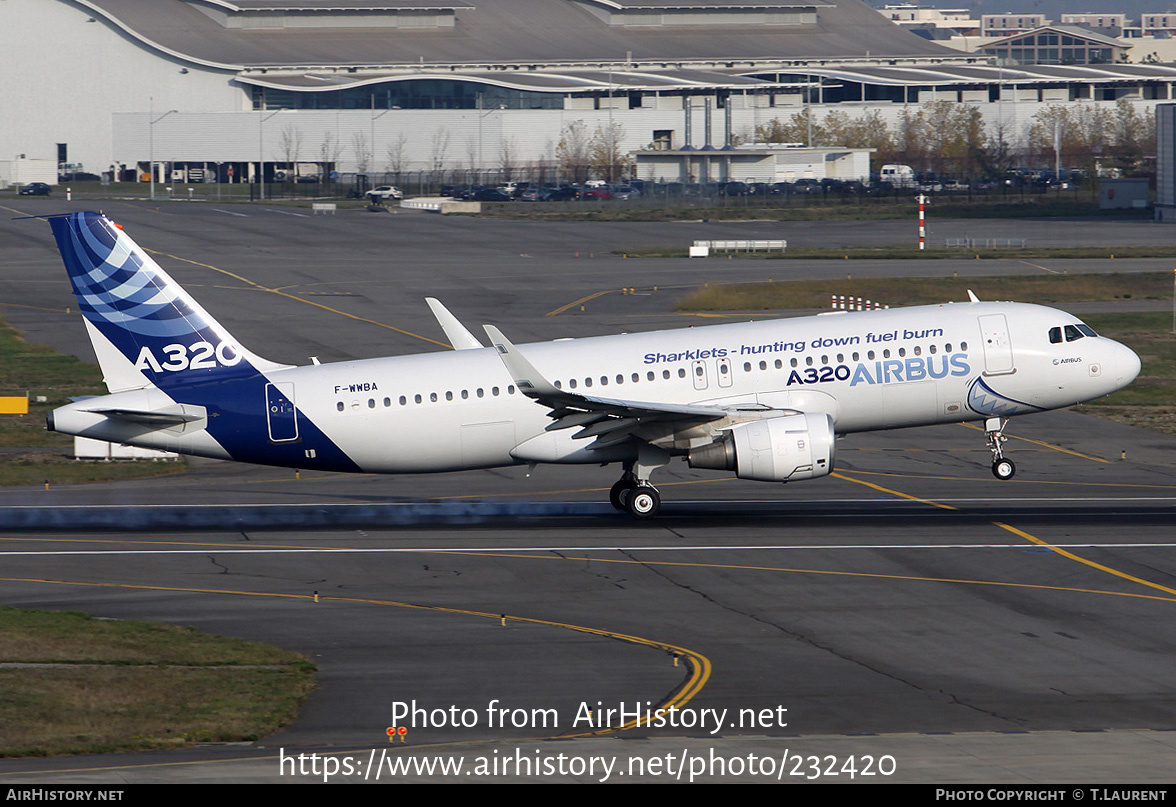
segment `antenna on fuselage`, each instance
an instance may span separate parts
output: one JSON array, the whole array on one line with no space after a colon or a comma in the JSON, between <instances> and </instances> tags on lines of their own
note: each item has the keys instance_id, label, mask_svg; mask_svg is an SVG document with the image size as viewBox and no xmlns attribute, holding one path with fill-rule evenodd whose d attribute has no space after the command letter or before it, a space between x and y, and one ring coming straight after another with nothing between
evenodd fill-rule
<instances>
[{"instance_id":1,"label":"antenna on fuselage","mask_svg":"<svg viewBox=\"0 0 1176 807\"><path fill-rule=\"evenodd\" d=\"M979 298L977 297L971 289L968 289L969 302L976 303L980 302Z\"/></svg>"}]
</instances>

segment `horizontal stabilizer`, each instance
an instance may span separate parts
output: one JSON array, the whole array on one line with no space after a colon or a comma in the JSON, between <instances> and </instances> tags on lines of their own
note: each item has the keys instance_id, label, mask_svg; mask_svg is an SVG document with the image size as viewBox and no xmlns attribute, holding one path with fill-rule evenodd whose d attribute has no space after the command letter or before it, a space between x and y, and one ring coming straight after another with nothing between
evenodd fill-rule
<instances>
[{"instance_id":1,"label":"horizontal stabilizer","mask_svg":"<svg viewBox=\"0 0 1176 807\"><path fill-rule=\"evenodd\" d=\"M156 427L176 426L206 420L207 414L205 407L186 404L181 404L154 410L142 410L122 408L97 408L86 410L90 412L108 417Z\"/></svg>"}]
</instances>

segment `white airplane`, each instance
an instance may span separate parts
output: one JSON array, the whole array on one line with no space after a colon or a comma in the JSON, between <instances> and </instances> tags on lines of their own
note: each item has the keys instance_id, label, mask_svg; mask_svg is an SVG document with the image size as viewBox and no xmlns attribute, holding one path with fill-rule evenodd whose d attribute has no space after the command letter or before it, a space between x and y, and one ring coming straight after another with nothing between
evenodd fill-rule
<instances>
[{"instance_id":1,"label":"white airplane","mask_svg":"<svg viewBox=\"0 0 1176 807\"><path fill-rule=\"evenodd\" d=\"M823 477L833 470L836 436L856 432L964 421L984 421L995 476L1009 480L1016 468L1003 454L1004 428L1010 416L1065 407L1108 394L1129 384L1141 369L1137 355L1060 310L1023 304L972 301L880 311L834 312L801 318L569 340L514 346L495 326L484 326L493 347L485 347L436 300L428 300L454 351L294 367L264 360L240 345L112 221L95 212L49 217L110 394L78 400L51 412L48 427L58 432L206 457L304 469L377 473L439 472L538 463L622 464L623 473L609 494L612 505L637 517L653 517L661 504L650 474L681 456L693 467L731 472L744 479L785 482Z\"/></svg>"}]
</instances>

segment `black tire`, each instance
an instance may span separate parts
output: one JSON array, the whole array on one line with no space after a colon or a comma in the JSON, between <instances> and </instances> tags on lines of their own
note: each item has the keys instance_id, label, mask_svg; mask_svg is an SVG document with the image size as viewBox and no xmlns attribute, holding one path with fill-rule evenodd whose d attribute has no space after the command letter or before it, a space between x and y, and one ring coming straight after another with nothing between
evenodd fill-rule
<instances>
[{"instance_id":1,"label":"black tire","mask_svg":"<svg viewBox=\"0 0 1176 807\"><path fill-rule=\"evenodd\" d=\"M656 516L660 507L660 495L656 488L646 485L635 488L627 497L626 506L627 511L635 518L644 519Z\"/></svg>"},{"instance_id":2,"label":"black tire","mask_svg":"<svg viewBox=\"0 0 1176 807\"><path fill-rule=\"evenodd\" d=\"M621 479L611 487L609 495L609 501L613 508L620 512L625 512L627 509L627 501L628 495L638 484L633 480L625 479Z\"/></svg>"},{"instance_id":3,"label":"black tire","mask_svg":"<svg viewBox=\"0 0 1176 807\"><path fill-rule=\"evenodd\" d=\"M994 462L992 466L992 470L995 477L1002 481L1012 479L1016 472L1016 466L1011 460L1005 459L1001 459Z\"/></svg>"}]
</instances>

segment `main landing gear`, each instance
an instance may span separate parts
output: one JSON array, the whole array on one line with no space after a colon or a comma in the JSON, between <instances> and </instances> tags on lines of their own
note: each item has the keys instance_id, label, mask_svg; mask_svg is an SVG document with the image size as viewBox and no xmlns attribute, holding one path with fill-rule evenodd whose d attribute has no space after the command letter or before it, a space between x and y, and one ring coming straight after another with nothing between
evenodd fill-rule
<instances>
[{"instance_id":1,"label":"main landing gear","mask_svg":"<svg viewBox=\"0 0 1176 807\"><path fill-rule=\"evenodd\" d=\"M993 455L992 471L995 477L1001 480L1009 480L1016 474L1016 466L1012 461L1004 457L1002 445L1007 439L1003 434L1003 429L1008 421L1000 418L988 418L985 422L985 433L987 444Z\"/></svg>"},{"instance_id":2,"label":"main landing gear","mask_svg":"<svg viewBox=\"0 0 1176 807\"><path fill-rule=\"evenodd\" d=\"M625 462L622 476L610 489L609 500L614 509L628 513L635 518L644 519L657 515L661 503L660 492L648 481L652 472L668 463L670 454L662 449L644 444L639 448L637 461Z\"/></svg>"}]
</instances>

